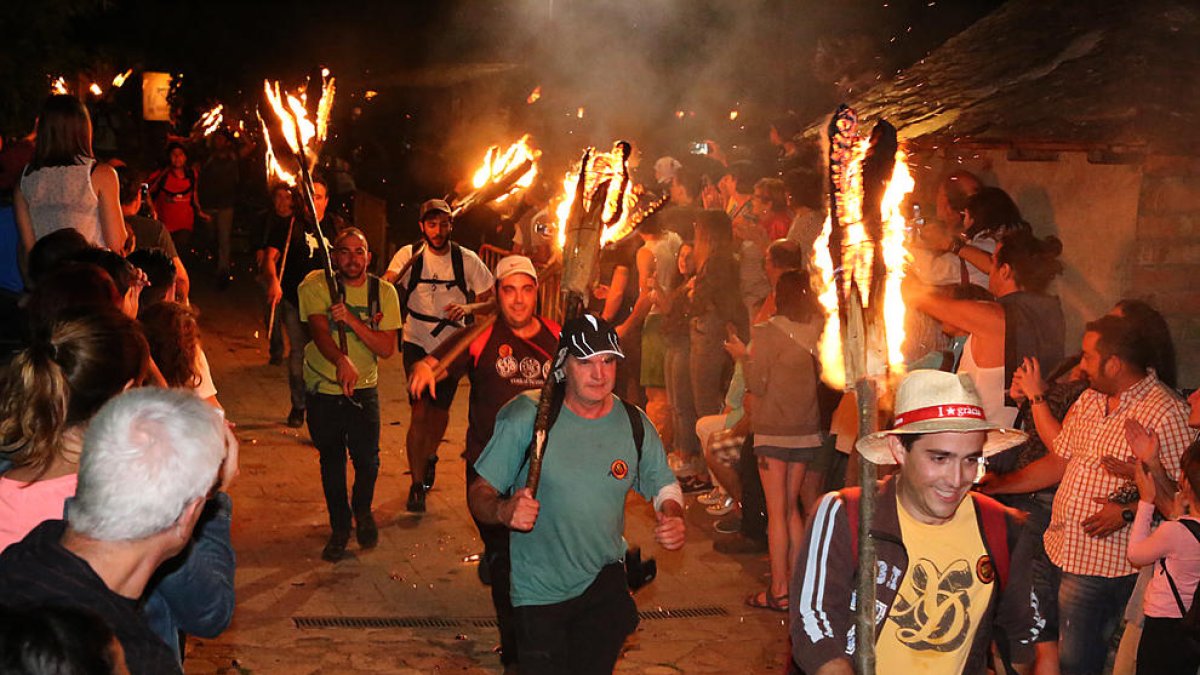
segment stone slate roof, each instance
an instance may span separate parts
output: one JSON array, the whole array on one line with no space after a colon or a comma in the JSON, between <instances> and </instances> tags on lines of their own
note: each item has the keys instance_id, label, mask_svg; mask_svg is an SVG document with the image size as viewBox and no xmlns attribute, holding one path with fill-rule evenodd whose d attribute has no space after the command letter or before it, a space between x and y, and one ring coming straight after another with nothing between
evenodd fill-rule
<instances>
[{"instance_id":1,"label":"stone slate roof","mask_svg":"<svg viewBox=\"0 0 1200 675\"><path fill-rule=\"evenodd\" d=\"M866 123L883 117L898 127L901 139L952 140L978 145L1013 144L1051 148L1107 148L1119 151L1200 152L1200 3L1195 0L1011 0L908 68L851 103ZM817 133L825 124L817 123L808 132Z\"/></svg>"}]
</instances>

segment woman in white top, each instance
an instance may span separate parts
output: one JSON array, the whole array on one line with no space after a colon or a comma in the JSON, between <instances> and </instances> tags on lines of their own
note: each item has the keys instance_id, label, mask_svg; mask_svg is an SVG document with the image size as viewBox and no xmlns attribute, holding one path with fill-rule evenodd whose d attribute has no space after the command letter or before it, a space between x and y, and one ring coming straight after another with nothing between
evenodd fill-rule
<instances>
[{"instance_id":1,"label":"woman in white top","mask_svg":"<svg viewBox=\"0 0 1200 675\"><path fill-rule=\"evenodd\" d=\"M77 229L90 243L124 254L132 239L128 237L120 206L118 180L115 170L107 164L97 163L92 151L92 127L86 108L78 99L68 95L53 95L47 99L38 118L34 157L23 172L14 196L15 216L24 256L28 254L37 240L53 231L69 228Z\"/></svg>"}]
</instances>

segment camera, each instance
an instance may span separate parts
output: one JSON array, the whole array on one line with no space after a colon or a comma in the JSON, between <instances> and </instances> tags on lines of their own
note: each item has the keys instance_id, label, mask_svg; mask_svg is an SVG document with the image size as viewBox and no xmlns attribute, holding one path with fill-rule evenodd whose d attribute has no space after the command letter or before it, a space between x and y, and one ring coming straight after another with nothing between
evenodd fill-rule
<instances>
[{"instance_id":1,"label":"camera","mask_svg":"<svg viewBox=\"0 0 1200 675\"><path fill-rule=\"evenodd\" d=\"M709 154L709 147L707 142L702 141L692 143L690 147L690 153L698 155L705 155Z\"/></svg>"}]
</instances>

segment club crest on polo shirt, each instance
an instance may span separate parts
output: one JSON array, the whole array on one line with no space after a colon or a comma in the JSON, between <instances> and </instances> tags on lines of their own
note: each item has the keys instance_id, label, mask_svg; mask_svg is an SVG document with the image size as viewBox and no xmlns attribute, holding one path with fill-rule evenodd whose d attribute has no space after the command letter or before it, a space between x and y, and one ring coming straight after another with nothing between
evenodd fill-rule
<instances>
[{"instance_id":1,"label":"club crest on polo shirt","mask_svg":"<svg viewBox=\"0 0 1200 675\"><path fill-rule=\"evenodd\" d=\"M530 357L526 357L520 360L520 371L523 378L530 380L537 378L542 373L541 363L536 359Z\"/></svg>"},{"instance_id":2,"label":"club crest on polo shirt","mask_svg":"<svg viewBox=\"0 0 1200 675\"><path fill-rule=\"evenodd\" d=\"M516 374L519 368L518 362L511 354L511 349L510 354L497 359L495 366L498 375L503 379L507 379Z\"/></svg>"},{"instance_id":3,"label":"club crest on polo shirt","mask_svg":"<svg viewBox=\"0 0 1200 675\"><path fill-rule=\"evenodd\" d=\"M610 475L618 480L624 480L628 475L628 465L623 459L615 459L610 466Z\"/></svg>"},{"instance_id":4,"label":"club crest on polo shirt","mask_svg":"<svg viewBox=\"0 0 1200 675\"><path fill-rule=\"evenodd\" d=\"M995 568L991 561L989 556L985 554L978 559L975 568L976 576L982 584L991 584L995 578Z\"/></svg>"}]
</instances>

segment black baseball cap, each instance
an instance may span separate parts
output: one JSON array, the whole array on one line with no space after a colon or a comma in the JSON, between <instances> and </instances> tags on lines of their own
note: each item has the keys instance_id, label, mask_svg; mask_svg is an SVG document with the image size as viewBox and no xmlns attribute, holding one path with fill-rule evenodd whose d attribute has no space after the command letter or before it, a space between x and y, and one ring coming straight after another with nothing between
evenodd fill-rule
<instances>
[{"instance_id":1,"label":"black baseball cap","mask_svg":"<svg viewBox=\"0 0 1200 675\"><path fill-rule=\"evenodd\" d=\"M611 354L621 358L626 357L620 347L618 335L610 324L590 314L586 314L568 321L562 326L554 369L555 378L561 382L564 376L563 369L567 356L574 356L582 360L587 360L598 355Z\"/></svg>"}]
</instances>

